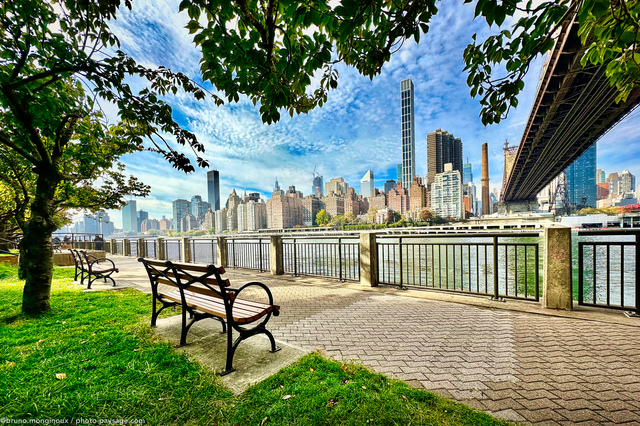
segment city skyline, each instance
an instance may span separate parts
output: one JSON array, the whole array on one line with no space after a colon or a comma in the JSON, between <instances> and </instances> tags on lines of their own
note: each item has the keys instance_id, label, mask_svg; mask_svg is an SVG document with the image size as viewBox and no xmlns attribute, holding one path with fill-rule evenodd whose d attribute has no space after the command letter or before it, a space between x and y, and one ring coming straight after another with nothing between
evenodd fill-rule
<instances>
[{"instance_id":1,"label":"city skyline","mask_svg":"<svg viewBox=\"0 0 640 426\"><path fill-rule=\"evenodd\" d=\"M186 187L193 194L207 194L206 173L214 169L220 171L220 194L223 199L235 188L238 192L258 192L266 198L276 175L281 181L300 189L307 195L315 165L325 181L342 175L349 184L356 184L368 169L376 175L376 188L381 189L386 180L396 179L396 165L402 161L400 129L401 125L398 86L403 79L411 78L415 86L416 175L426 175L426 135L438 128L447 129L465 142L464 154L476 171L480 171L481 143L489 142L491 189L500 188L503 168L502 147L504 139L518 143L532 103L543 58L537 58L532 65L518 108L502 123L485 128L480 123L478 101L470 98L462 61L462 52L473 32L487 35L486 25L472 21L473 6L443 4L441 12L433 21L430 32L419 46L409 40L372 82L346 67L340 67L339 88L331 92L325 106L302 116L284 117L280 123L268 127L260 122L258 109L245 99L219 108L210 101L197 102L184 96L168 99L179 122L193 131L204 144L211 167L186 175L172 168L157 154L146 152L122 157L130 172L151 186L151 195L145 199L137 199L139 208L158 218L170 214L172 200L180 198ZM177 2L158 2L141 1L133 3L133 11L121 14L113 26L122 41L124 50L135 58L150 64L162 64L198 79L198 54L185 27L187 16L177 13ZM608 173L627 169L636 175L640 172L638 158L640 143L637 120L638 113L634 113L606 135L599 144L597 167ZM620 140L635 154L630 155L619 152ZM474 184L480 185L479 173L474 173ZM139 31L140 27L153 27L154 31ZM114 219L122 216L109 211ZM107 116L114 110L106 106Z\"/></svg>"}]
</instances>

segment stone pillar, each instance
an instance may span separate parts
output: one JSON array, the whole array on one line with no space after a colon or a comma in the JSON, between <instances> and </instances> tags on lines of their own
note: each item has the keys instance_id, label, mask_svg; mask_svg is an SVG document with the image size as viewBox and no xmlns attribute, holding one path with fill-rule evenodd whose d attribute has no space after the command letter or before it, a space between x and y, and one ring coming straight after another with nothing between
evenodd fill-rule
<instances>
[{"instance_id":1,"label":"stone pillar","mask_svg":"<svg viewBox=\"0 0 640 426\"><path fill-rule=\"evenodd\" d=\"M183 262L187 262L187 263L191 262L191 253L190 238L188 237L184 237L181 239L182 255Z\"/></svg>"},{"instance_id":2,"label":"stone pillar","mask_svg":"<svg viewBox=\"0 0 640 426\"><path fill-rule=\"evenodd\" d=\"M166 260L164 243L164 239L159 237L158 236L156 243L156 258L159 260Z\"/></svg>"},{"instance_id":3,"label":"stone pillar","mask_svg":"<svg viewBox=\"0 0 640 426\"><path fill-rule=\"evenodd\" d=\"M126 256L130 256L131 254L130 240L128 239L124 239L123 242L123 255Z\"/></svg>"},{"instance_id":4,"label":"stone pillar","mask_svg":"<svg viewBox=\"0 0 640 426\"><path fill-rule=\"evenodd\" d=\"M104 242L104 247L105 253L111 254L112 253L111 244L110 240Z\"/></svg>"},{"instance_id":5,"label":"stone pillar","mask_svg":"<svg viewBox=\"0 0 640 426\"><path fill-rule=\"evenodd\" d=\"M228 265L228 253L226 237L219 236L217 239L217 261L218 265L216 266L221 266L226 268Z\"/></svg>"},{"instance_id":6,"label":"stone pillar","mask_svg":"<svg viewBox=\"0 0 640 426\"><path fill-rule=\"evenodd\" d=\"M544 258L543 281L543 308L556 309L571 310L573 305L572 260L571 228L559 225L545 227L544 234Z\"/></svg>"},{"instance_id":7,"label":"stone pillar","mask_svg":"<svg viewBox=\"0 0 640 426\"><path fill-rule=\"evenodd\" d=\"M137 256L138 258L142 257L146 257L146 243L144 239L143 238L139 238L137 241Z\"/></svg>"},{"instance_id":8,"label":"stone pillar","mask_svg":"<svg viewBox=\"0 0 640 426\"><path fill-rule=\"evenodd\" d=\"M272 275L283 275L284 273L283 251L282 236L280 235L274 235L270 237L270 271Z\"/></svg>"},{"instance_id":9,"label":"stone pillar","mask_svg":"<svg viewBox=\"0 0 640 426\"><path fill-rule=\"evenodd\" d=\"M360 278L360 283L369 286L373 287L378 285L378 258L376 238L376 234L372 232L362 232L360 235L360 256L359 260Z\"/></svg>"},{"instance_id":10,"label":"stone pillar","mask_svg":"<svg viewBox=\"0 0 640 426\"><path fill-rule=\"evenodd\" d=\"M111 239L111 246L112 254L118 254L117 251L117 243L115 239Z\"/></svg>"}]
</instances>

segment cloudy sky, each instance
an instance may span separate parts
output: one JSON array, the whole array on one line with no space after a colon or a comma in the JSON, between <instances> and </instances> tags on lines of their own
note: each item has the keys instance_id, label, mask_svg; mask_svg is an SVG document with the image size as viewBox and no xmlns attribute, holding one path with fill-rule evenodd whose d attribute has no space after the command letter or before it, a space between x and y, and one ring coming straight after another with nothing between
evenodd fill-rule
<instances>
[{"instance_id":1,"label":"cloudy sky","mask_svg":"<svg viewBox=\"0 0 640 426\"><path fill-rule=\"evenodd\" d=\"M204 145L211 168L220 171L222 200L233 190L259 192L266 198L272 190L276 177L283 188L293 185L305 195L310 193L314 168L327 180L340 176L358 190L361 177L370 169L374 172L376 187L381 188L386 179L396 179L396 164L401 162L400 81L411 77L415 86L416 144L416 173L426 175L426 134L440 128L460 137L464 145L464 158L472 163L475 184L480 185L481 144L489 142L491 188L500 188L503 170L503 146L506 139L511 144L519 143L533 100L543 61L540 57L532 65L518 109L512 111L508 119L497 125L485 127L480 122L478 101L471 98L466 83L462 53L476 31L481 39L497 28L489 29L484 21L473 21L473 5L463 5L461 0L439 3L440 11L431 23L429 34L422 37L419 45L408 41L372 82L348 67L340 67L339 88L331 92L327 104L307 114L291 118L283 112L281 121L273 125L262 124L257 108L245 99L218 108L211 100L199 101L180 95L168 99L180 124L192 131ZM199 81L199 54L184 27L188 20L186 13L178 14L178 0L140 0L133 2L133 11L124 10L111 26L122 42L122 49L142 64L149 66L163 65ZM172 217L172 200L200 195L206 200L206 168L187 175L174 169L159 155L145 152L122 157L127 170L152 187L150 197L137 200L138 209L149 211L151 218ZM608 173L628 169L635 175L639 174L640 132L639 113L634 113L605 136L598 144L598 166ZM116 228L122 226L122 214L118 211L109 211Z\"/></svg>"}]
</instances>

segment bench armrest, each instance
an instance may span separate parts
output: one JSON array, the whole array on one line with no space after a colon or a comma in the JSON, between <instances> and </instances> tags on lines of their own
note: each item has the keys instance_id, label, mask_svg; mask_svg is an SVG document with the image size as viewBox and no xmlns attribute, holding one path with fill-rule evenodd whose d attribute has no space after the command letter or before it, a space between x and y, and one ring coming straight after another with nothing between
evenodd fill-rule
<instances>
[{"instance_id":1,"label":"bench armrest","mask_svg":"<svg viewBox=\"0 0 640 426\"><path fill-rule=\"evenodd\" d=\"M273 301L273 297L271 292L269 288L264 284L259 282L250 282L248 283L243 285L239 288L235 289L236 288L228 288L224 290L235 293L236 297L245 289L252 286L256 286L262 288L267 294L269 301L269 305L274 305Z\"/></svg>"},{"instance_id":2,"label":"bench armrest","mask_svg":"<svg viewBox=\"0 0 640 426\"><path fill-rule=\"evenodd\" d=\"M116 268L115 265L115 264L111 259L105 258L96 258L95 256L91 256L95 258L94 259L89 261L89 265L90 267L94 265L94 264L98 264L102 261L107 261L111 263L114 269Z\"/></svg>"}]
</instances>

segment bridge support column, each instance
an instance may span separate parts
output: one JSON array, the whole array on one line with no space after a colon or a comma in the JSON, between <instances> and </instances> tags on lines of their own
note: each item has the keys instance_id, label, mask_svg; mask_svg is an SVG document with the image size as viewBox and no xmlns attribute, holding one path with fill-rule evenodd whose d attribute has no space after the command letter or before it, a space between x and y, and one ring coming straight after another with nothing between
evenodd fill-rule
<instances>
[{"instance_id":1,"label":"bridge support column","mask_svg":"<svg viewBox=\"0 0 640 426\"><path fill-rule=\"evenodd\" d=\"M571 227L555 225L545 227L544 236L543 296L543 308L556 309L571 310L573 305L572 260Z\"/></svg>"}]
</instances>

